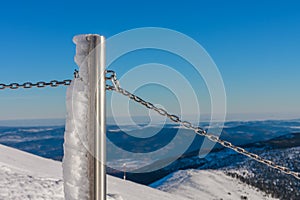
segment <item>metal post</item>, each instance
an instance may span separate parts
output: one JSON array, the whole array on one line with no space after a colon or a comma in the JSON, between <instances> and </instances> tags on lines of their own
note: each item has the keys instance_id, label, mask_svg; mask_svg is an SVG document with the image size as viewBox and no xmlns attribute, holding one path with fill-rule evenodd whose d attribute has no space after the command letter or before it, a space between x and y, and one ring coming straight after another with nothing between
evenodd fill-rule
<instances>
[{"instance_id":1,"label":"metal post","mask_svg":"<svg viewBox=\"0 0 300 200\"><path fill-rule=\"evenodd\" d=\"M89 46L89 53L87 63L88 61L89 87L90 100L89 105L89 133L88 137L89 145L91 153L89 156L88 170L90 183L89 188L90 189L89 200L106 200L106 131L106 122L105 95L106 91L105 84L105 38L102 36L96 35L87 35L86 38L88 42Z\"/></svg>"}]
</instances>

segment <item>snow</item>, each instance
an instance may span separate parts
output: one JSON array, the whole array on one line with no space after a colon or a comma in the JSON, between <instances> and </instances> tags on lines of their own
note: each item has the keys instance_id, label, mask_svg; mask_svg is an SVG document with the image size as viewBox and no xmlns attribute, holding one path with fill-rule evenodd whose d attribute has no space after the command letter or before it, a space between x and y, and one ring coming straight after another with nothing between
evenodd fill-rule
<instances>
[{"instance_id":1,"label":"snow","mask_svg":"<svg viewBox=\"0 0 300 200\"><path fill-rule=\"evenodd\" d=\"M294 129L300 129L300 126L292 126L289 128Z\"/></svg>"},{"instance_id":2,"label":"snow","mask_svg":"<svg viewBox=\"0 0 300 200\"><path fill-rule=\"evenodd\" d=\"M24 152L8 147L0 145L0 199L3 200L13 199L17 200L38 199L60 200L64 199L63 196L63 191L62 172L61 163L53 160L47 159L40 157Z\"/></svg>"},{"instance_id":3,"label":"snow","mask_svg":"<svg viewBox=\"0 0 300 200\"><path fill-rule=\"evenodd\" d=\"M245 184L236 179L233 178L226 175L222 171L218 170L200 170L191 169L187 170L182 170L174 173L156 182L151 185L153 187L169 193L174 194L178 196L192 200L207 199L220 199L227 200L240 199L244 198L258 200L268 200L275 199L268 196L264 193L255 188Z\"/></svg>"},{"instance_id":4,"label":"snow","mask_svg":"<svg viewBox=\"0 0 300 200\"><path fill-rule=\"evenodd\" d=\"M88 168L87 170L88 156L88 151L85 145L87 142L87 137L88 101L89 103L88 95L87 72L87 64L85 60L88 53L88 44L85 35L78 35L80 36L75 36L73 40L76 45L76 50L75 61L79 67L79 74L80 78L73 80L67 90L66 101L66 107L67 113L64 146L63 171L64 184L65 198L68 200L76 200L78 199L83 200L88 199L89 191Z\"/></svg>"},{"instance_id":5,"label":"snow","mask_svg":"<svg viewBox=\"0 0 300 200\"><path fill-rule=\"evenodd\" d=\"M10 171L20 171L20 170L26 174L42 178L53 178L62 177L62 171L57 169L61 167L61 163L56 161L36 156L33 155L22 151L19 151L15 149L1 145L0 146L0 165L4 165L9 166Z\"/></svg>"},{"instance_id":6,"label":"snow","mask_svg":"<svg viewBox=\"0 0 300 200\"><path fill-rule=\"evenodd\" d=\"M54 129L55 128L31 128L29 129L18 129L18 131L23 132L36 133L44 131L50 131Z\"/></svg>"},{"instance_id":7,"label":"snow","mask_svg":"<svg viewBox=\"0 0 300 200\"><path fill-rule=\"evenodd\" d=\"M42 199L53 200L64 200L63 188L62 169L62 164L59 162L43 158L5 146L0 145L0 200L6 200L10 199L19 200L38 200ZM185 198L177 197L174 195L128 181L113 177L108 175L108 189L107 200L151 200L155 199L166 200L188 200Z\"/></svg>"},{"instance_id":8,"label":"snow","mask_svg":"<svg viewBox=\"0 0 300 200\"><path fill-rule=\"evenodd\" d=\"M219 199L228 200L241 199L242 196L252 200L271 200L272 198L268 197L262 192L235 179L225 175L222 171L216 170L183 170L174 173L151 185L157 189L152 188L114 177L108 175L108 189L107 200L151 200L155 199L166 200L195 200L204 199L208 200ZM0 145L0 200L12 199L19 200L25 200L29 199L34 200L44 199L51 200L64 200L63 190L62 165L60 162L40 157L8 147Z\"/></svg>"}]
</instances>

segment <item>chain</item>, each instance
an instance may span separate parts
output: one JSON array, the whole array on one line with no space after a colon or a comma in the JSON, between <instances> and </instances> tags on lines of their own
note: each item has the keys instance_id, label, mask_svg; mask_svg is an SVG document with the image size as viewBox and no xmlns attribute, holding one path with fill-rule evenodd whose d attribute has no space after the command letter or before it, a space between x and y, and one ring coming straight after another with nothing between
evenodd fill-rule
<instances>
[{"instance_id":1,"label":"chain","mask_svg":"<svg viewBox=\"0 0 300 200\"><path fill-rule=\"evenodd\" d=\"M109 70L111 71L106 71L111 74L110 76L105 79L110 80L113 85L106 85L106 90L112 91L116 91L121 94L142 105L151 110L153 110L159 114L159 115L164 116L168 118L172 121L182 126L187 129L193 130L197 134L205 137L214 142L218 143L224 147L231 149L240 154L242 154L250 158L282 172L293 176L300 181L300 173L293 171L286 167L278 165L272 161L263 158L256 154L250 152L240 147L236 146L230 142L220 139L219 137L212 134L208 133L202 128L198 126L194 126L191 122L181 120L179 116L170 113L164 109L158 107L154 105L150 102L146 101L122 88L120 86L116 76L116 72Z\"/></svg>"},{"instance_id":2,"label":"chain","mask_svg":"<svg viewBox=\"0 0 300 200\"><path fill-rule=\"evenodd\" d=\"M49 82L46 82L42 81L35 83L28 82L21 84L17 83L5 84L0 84L0 90L9 89L15 90L16 89L22 88L27 89L35 87L39 88L43 88L48 86L53 87L57 87L63 85L63 86L67 86L71 84L71 80L65 80L61 81L53 80Z\"/></svg>"},{"instance_id":3,"label":"chain","mask_svg":"<svg viewBox=\"0 0 300 200\"><path fill-rule=\"evenodd\" d=\"M72 80L67 79L62 81L53 80L49 82L40 81L35 83L30 82L26 82L22 84L16 83L6 84L0 83L0 90L8 89L12 89L13 90L21 88L28 89L35 87L40 88L44 88L48 86L53 87L64 86L68 86L71 84ZM74 78L78 78L79 77L79 73L78 70L75 70L74 73Z\"/></svg>"},{"instance_id":4,"label":"chain","mask_svg":"<svg viewBox=\"0 0 300 200\"><path fill-rule=\"evenodd\" d=\"M111 81L113 85L106 85L106 90L115 91L146 107L147 108L156 112L160 115L168 118L172 121L178 124L187 129L193 130L197 134L205 137L214 142L218 143L224 147L231 149L240 154L242 154L248 157L266 165L272 168L279 170L284 173L291 175L300 180L300 173L293 171L286 167L278 165L272 161L263 158L256 154L250 152L240 147L236 146L230 142L220 139L219 137L212 134L208 133L202 128L198 126L194 126L191 122L184 121L178 116L170 113L164 109L158 107L154 105L150 102L146 101L122 88L121 88L115 72L111 70L107 70L106 73L111 75L105 78ZM9 89L15 90L21 88L27 89L35 87L39 88L43 88L48 86L53 87L63 86L67 86L71 84L72 80L65 80L61 81L53 80L49 82L41 81L36 83L26 82L22 84L14 83L8 84L4 84L0 83L0 90ZM74 77L78 79L78 71L74 71Z\"/></svg>"},{"instance_id":5,"label":"chain","mask_svg":"<svg viewBox=\"0 0 300 200\"><path fill-rule=\"evenodd\" d=\"M106 76L106 80L111 80L112 83L115 89L115 90L119 92L120 85L115 72L112 70L107 70L105 71L106 75L109 74L111 75L107 77ZM107 84L106 86L108 86Z\"/></svg>"}]
</instances>

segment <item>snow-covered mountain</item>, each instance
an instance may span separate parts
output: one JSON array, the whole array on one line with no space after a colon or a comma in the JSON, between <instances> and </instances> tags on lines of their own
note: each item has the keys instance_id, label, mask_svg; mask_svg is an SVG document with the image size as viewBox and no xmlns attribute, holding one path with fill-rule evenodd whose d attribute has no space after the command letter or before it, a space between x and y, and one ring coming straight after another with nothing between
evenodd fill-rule
<instances>
[{"instance_id":1,"label":"snow-covered mountain","mask_svg":"<svg viewBox=\"0 0 300 200\"><path fill-rule=\"evenodd\" d=\"M243 183L237 179L229 177L219 170L200 170L191 169L187 170L183 170L173 173L162 179L150 185L151 186L166 192L192 200L209 199L216 199L231 200L240 199L263 200L268 200L275 199L271 197L253 187Z\"/></svg>"},{"instance_id":2,"label":"snow-covered mountain","mask_svg":"<svg viewBox=\"0 0 300 200\"><path fill-rule=\"evenodd\" d=\"M238 199L242 198L259 199L272 199L256 189L240 182L236 179L226 176L223 172L218 171L183 170L170 175L152 185L160 190L120 179L108 175L108 200L151 200L156 199L165 200L169 200L222 199ZM64 198L63 193L62 166L60 162L40 157L8 147L0 145L0 200L17 199L15 200L40 199L59 200Z\"/></svg>"}]
</instances>

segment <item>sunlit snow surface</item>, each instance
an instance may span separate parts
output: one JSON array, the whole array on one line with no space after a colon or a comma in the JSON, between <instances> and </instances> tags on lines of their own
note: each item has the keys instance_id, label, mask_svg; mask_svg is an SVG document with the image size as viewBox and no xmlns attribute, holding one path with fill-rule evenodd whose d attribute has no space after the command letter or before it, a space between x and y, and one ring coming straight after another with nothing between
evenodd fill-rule
<instances>
[{"instance_id":1,"label":"sunlit snow surface","mask_svg":"<svg viewBox=\"0 0 300 200\"><path fill-rule=\"evenodd\" d=\"M62 168L61 162L59 162L43 158L5 146L0 145L0 200L7 200L13 199L18 200L28 200L26 199L37 200L42 199L57 200L64 199L63 191ZM173 195L128 181L108 176L108 191L107 200L150 200L154 199L169 200L175 200L180 199Z\"/></svg>"},{"instance_id":2,"label":"sunlit snow surface","mask_svg":"<svg viewBox=\"0 0 300 200\"><path fill-rule=\"evenodd\" d=\"M55 161L43 158L30 154L15 149L0 145L0 200L8 200L13 199L18 200L37 199L41 199L58 200L63 199L63 186L61 164L60 162Z\"/></svg>"},{"instance_id":3,"label":"sunlit snow surface","mask_svg":"<svg viewBox=\"0 0 300 200\"><path fill-rule=\"evenodd\" d=\"M238 180L230 177L226 175L221 171L213 170L183 170L174 173L152 184L152 186L161 190L186 198L194 200L205 199L221 199L225 200L244 199L268 200L273 198L263 194L262 192L257 190L253 187L244 184Z\"/></svg>"},{"instance_id":4,"label":"sunlit snow surface","mask_svg":"<svg viewBox=\"0 0 300 200\"><path fill-rule=\"evenodd\" d=\"M252 188L234 179L227 176L221 171L184 170L171 175L156 183L157 187L167 192L160 191L152 188L109 176L108 177L108 200L151 200L155 199L164 200L169 200L220 199L239 199L243 196L248 196L248 199L271 199L264 196L262 192L256 191L256 188ZM62 167L60 162L43 158L5 146L0 145L0 200L7 200L11 199L20 200L37 200L42 199L57 200L64 199L63 190Z\"/></svg>"}]
</instances>

